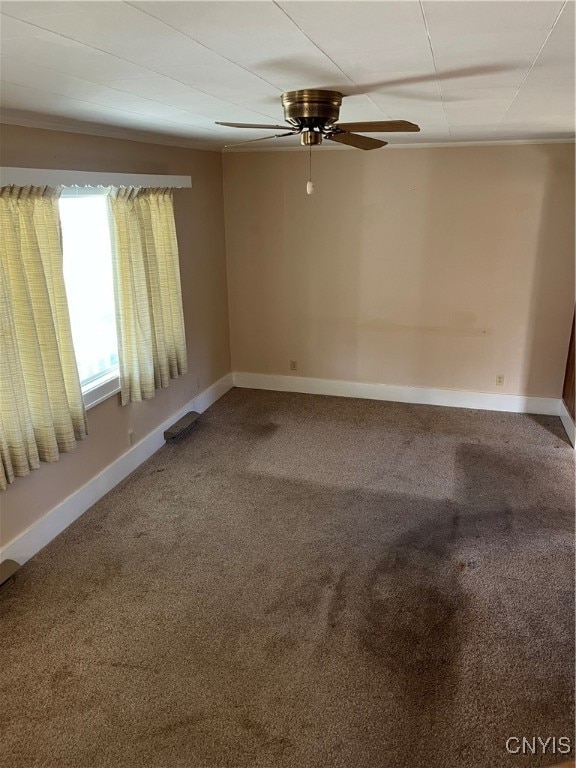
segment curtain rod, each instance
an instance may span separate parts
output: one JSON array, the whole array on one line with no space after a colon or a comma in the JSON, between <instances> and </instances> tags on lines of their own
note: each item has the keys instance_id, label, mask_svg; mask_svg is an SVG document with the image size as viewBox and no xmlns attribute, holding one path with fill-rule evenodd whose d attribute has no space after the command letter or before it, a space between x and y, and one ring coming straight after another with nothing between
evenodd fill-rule
<instances>
[{"instance_id":1,"label":"curtain rod","mask_svg":"<svg viewBox=\"0 0 576 768\"><path fill-rule=\"evenodd\" d=\"M188 188L192 187L191 176L126 173L120 173L101 171L60 170L10 167L0 167L0 186L8 186L12 185L21 186L72 186L157 187Z\"/></svg>"}]
</instances>

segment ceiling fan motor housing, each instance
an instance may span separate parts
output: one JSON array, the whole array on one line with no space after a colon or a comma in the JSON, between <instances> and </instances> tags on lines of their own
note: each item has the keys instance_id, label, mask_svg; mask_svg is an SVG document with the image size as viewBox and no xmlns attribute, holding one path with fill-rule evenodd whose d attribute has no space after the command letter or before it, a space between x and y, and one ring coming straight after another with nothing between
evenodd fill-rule
<instances>
[{"instance_id":1,"label":"ceiling fan motor housing","mask_svg":"<svg viewBox=\"0 0 576 768\"><path fill-rule=\"evenodd\" d=\"M343 96L340 92L324 90L302 90L282 93L282 98L285 120L299 129L301 133L301 142L305 145L321 144L323 133L329 131L331 127L338 119Z\"/></svg>"}]
</instances>

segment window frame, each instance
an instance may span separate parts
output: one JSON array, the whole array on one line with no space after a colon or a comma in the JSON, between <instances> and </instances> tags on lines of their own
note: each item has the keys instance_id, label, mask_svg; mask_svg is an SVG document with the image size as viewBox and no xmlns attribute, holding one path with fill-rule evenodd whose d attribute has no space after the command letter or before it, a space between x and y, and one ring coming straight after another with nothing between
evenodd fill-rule
<instances>
[{"instance_id":1,"label":"window frame","mask_svg":"<svg viewBox=\"0 0 576 768\"><path fill-rule=\"evenodd\" d=\"M94 387L82 391L82 395L84 403L85 409L88 410L121 391L119 375L101 381L100 378Z\"/></svg>"}]
</instances>

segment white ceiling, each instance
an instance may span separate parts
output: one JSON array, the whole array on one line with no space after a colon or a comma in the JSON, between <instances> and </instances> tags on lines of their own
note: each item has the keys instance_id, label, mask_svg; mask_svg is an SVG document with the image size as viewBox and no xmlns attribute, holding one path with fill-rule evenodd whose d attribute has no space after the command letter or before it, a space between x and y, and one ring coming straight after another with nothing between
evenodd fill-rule
<instances>
[{"instance_id":1,"label":"white ceiling","mask_svg":"<svg viewBox=\"0 0 576 768\"><path fill-rule=\"evenodd\" d=\"M53 2L20 1L1 3L1 101L3 122L67 129L217 150L228 143L269 135L266 131L237 130L214 125L217 120L241 122L283 122L280 94L287 90L322 87L340 90L346 95L340 114L341 121L407 119L422 126L419 134L370 134L395 144L436 143L507 140L571 140L574 136L575 102L575 25L573 0L452 1L426 0L347 2L330 0L298 2L240 1ZM297 146L298 138L279 139L274 145ZM248 146L271 148L272 141Z\"/></svg>"}]
</instances>

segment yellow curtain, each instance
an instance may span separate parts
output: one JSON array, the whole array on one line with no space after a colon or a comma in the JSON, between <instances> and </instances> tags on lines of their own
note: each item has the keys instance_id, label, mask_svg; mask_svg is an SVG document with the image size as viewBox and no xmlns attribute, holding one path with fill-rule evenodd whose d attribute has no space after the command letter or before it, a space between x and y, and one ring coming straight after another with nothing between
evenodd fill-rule
<instances>
[{"instance_id":1,"label":"yellow curtain","mask_svg":"<svg viewBox=\"0 0 576 768\"><path fill-rule=\"evenodd\" d=\"M172 189L117 188L111 191L109 202L111 214L114 246L114 279L122 404L153 398L156 389L168 387L170 379L185 373L187 369L186 350L177 242L174 219Z\"/></svg>"},{"instance_id":2,"label":"yellow curtain","mask_svg":"<svg viewBox=\"0 0 576 768\"><path fill-rule=\"evenodd\" d=\"M63 260L57 190L46 187L12 187L0 188L0 489L4 490L17 476L24 476L39 467L39 461L56 462L60 453L74 450L77 441L87 435L86 417L74 353L63 273Z\"/></svg>"}]
</instances>

